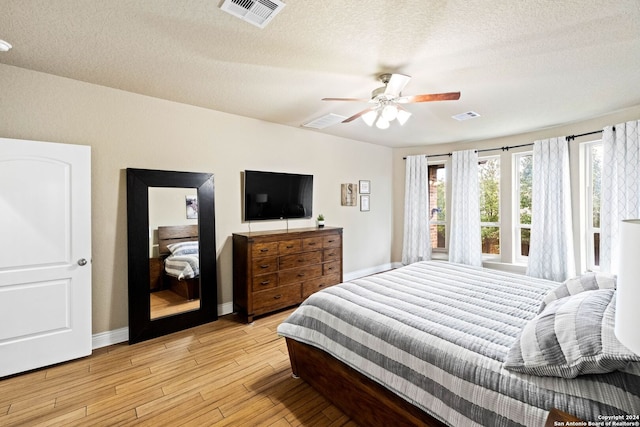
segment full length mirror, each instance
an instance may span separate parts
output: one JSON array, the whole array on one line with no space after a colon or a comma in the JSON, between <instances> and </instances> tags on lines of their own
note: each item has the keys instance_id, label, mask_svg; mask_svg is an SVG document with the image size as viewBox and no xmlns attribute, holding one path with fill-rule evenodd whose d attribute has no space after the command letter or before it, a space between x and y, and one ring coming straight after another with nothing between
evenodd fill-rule
<instances>
[{"instance_id":1,"label":"full length mirror","mask_svg":"<svg viewBox=\"0 0 640 427\"><path fill-rule=\"evenodd\" d=\"M127 169L127 199L129 303L129 340L130 344L212 321L217 319L217 290L215 253L214 198L213 174L204 173L182 172L139 169Z\"/></svg>"}]
</instances>

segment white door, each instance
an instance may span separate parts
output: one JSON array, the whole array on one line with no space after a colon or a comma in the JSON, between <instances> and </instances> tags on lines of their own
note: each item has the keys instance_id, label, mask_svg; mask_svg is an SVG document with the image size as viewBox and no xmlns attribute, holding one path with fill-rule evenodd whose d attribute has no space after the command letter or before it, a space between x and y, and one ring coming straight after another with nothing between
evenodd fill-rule
<instances>
[{"instance_id":1,"label":"white door","mask_svg":"<svg viewBox=\"0 0 640 427\"><path fill-rule=\"evenodd\" d=\"M88 146L48 143L0 138L0 377L88 355L91 351L91 153Z\"/></svg>"}]
</instances>

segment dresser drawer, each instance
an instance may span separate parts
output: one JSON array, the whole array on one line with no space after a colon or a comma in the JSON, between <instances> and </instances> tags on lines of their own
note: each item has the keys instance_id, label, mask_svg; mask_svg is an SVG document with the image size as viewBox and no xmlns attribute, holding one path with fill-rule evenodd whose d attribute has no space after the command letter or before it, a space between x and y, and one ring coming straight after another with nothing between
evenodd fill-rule
<instances>
[{"instance_id":1,"label":"dresser drawer","mask_svg":"<svg viewBox=\"0 0 640 427\"><path fill-rule=\"evenodd\" d=\"M279 284L284 285L292 283L301 282L309 279L318 277L322 276L323 269L321 264L318 264L310 266L280 271L278 274L279 278Z\"/></svg>"},{"instance_id":2,"label":"dresser drawer","mask_svg":"<svg viewBox=\"0 0 640 427\"><path fill-rule=\"evenodd\" d=\"M341 236L337 235L332 235L330 236L324 236L323 239L323 247L326 248L339 248L341 245Z\"/></svg>"},{"instance_id":3,"label":"dresser drawer","mask_svg":"<svg viewBox=\"0 0 640 427\"><path fill-rule=\"evenodd\" d=\"M322 261L323 253L320 251L316 251L312 252L304 252L292 255L281 256L279 259L279 270L283 270L315 264L320 264Z\"/></svg>"},{"instance_id":4,"label":"dresser drawer","mask_svg":"<svg viewBox=\"0 0 640 427\"><path fill-rule=\"evenodd\" d=\"M260 292L253 293L253 308L256 313L266 310L272 310L297 304L301 301L301 286L298 284L295 285L283 286Z\"/></svg>"},{"instance_id":5,"label":"dresser drawer","mask_svg":"<svg viewBox=\"0 0 640 427\"><path fill-rule=\"evenodd\" d=\"M340 283L340 278L339 274L332 274L334 275L324 276L318 278L310 280L304 282L302 286L302 296L303 300L310 296L312 294L318 291L336 284Z\"/></svg>"},{"instance_id":6,"label":"dresser drawer","mask_svg":"<svg viewBox=\"0 0 640 427\"><path fill-rule=\"evenodd\" d=\"M252 263L252 275L264 274L272 272L276 272L278 269L278 257L274 256L273 257L269 257L253 258Z\"/></svg>"},{"instance_id":7,"label":"dresser drawer","mask_svg":"<svg viewBox=\"0 0 640 427\"><path fill-rule=\"evenodd\" d=\"M268 243L254 243L252 246L252 257L262 257L270 255L274 255L274 256L278 254L278 242L272 242Z\"/></svg>"},{"instance_id":8,"label":"dresser drawer","mask_svg":"<svg viewBox=\"0 0 640 427\"><path fill-rule=\"evenodd\" d=\"M323 252L323 262L327 262L335 260L340 260L341 258L340 248L331 248L329 249L324 249Z\"/></svg>"},{"instance_id":9,"label":"dresser drawer","mask_svg":"<svg viewBox=\"0 0 640 427\"><path fill-rule=\"evenodd\" d=\"M335 261L331 262L322 264L323 266L323 275L329 275L337 273L341 272L340 271L340 261Z\"/></svg>"},{"instance_id":10,"label":"dresser drawer","mask_svg":"<svg viewBox=\"0 0 640 427\"><path fill-rule=\"evenodd\" d=\"M322 248L323 241L323 237L311 237L313 238L308 238L302 239L302 249L305 251L313 250Z\"/></svg>"},{"instance_id":11,"label":"dresser drawer","mask_svg":"<svg viewBox=\"0 0 640 427\"><path fill-rule=\"evenodd\" d=\"M252 277L252 291L256 292L259 291L269 289L278 286L278 275L276 271L274 273L256 276Z\"/></svg>"},{"instance_id":12,"label":"dresser drawer","mask_svg":"<svg viewBox=\"0 0 640 427\"><path fill-rule=\"evenodd\" d=\"M279 254L282 255L290 254L300 252L302 248L302 243L301 239L297 239L293 240L288 240L282 241L277 243L278 247Z\"/></svg>"}]
</instances>

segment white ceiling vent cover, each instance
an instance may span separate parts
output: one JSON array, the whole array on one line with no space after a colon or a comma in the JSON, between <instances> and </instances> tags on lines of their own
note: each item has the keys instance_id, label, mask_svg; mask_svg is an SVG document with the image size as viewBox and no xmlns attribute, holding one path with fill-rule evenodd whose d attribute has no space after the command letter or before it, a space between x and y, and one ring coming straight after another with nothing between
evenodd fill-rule
<instances>
[{"instance_id":1,"label":"white ceiling vent cover","mask_svg":"<svg viewBox=\"0 0 640 427\"><path fill-rule=\"evenodd\" d=\"M326 115L313 120L302 125L304 127L319 129L323 129L341 122L347 118L346 116L343 116L332 113Z\"/></svg>"},{"instance_id":2,"label":"white ceiling vent cover","mask_svg":"<svg viewBox=\"0 0 640 427\"><path fill-rule=\"evenodd\" d=\"M452 116L453 119L460 121L462 121L478 117L481 115L473 111L469 111L469 112L462 113Z\"/></svg>"},{"instance_id":3,"label":"white ceiling vent cover","mask_svg":"<svg viewBox=\"0 0 640 427\"><path fill-rule=\"evenodd\" d=\"M221 10L235 16L263 29L274 17L284 8L285 4L278 0L224 0L223 4L220 6Z\"/></svg>"}]
</instances>

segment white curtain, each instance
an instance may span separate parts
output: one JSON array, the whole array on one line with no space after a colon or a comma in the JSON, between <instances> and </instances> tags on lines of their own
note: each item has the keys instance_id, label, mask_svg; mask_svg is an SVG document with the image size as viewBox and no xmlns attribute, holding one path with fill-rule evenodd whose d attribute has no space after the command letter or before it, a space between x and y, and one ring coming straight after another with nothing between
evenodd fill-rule
<instances>
[{"instance_id":1,"label":"white curtain","mask_svg":"<svg viewBox=\"0 0 640 427\"><path fill-rule=\"evenodd\" d=\"M617 273L619 255L618 250L620 221L624 219L635 219L640 218L640 142L639 128L640 121L632 121L615 125L615 127L608 126L603 129L603 164L602 171L600 257L600 269L605 272Z\"/></svg>"},{"instance_id":2,"label":"white curtain","mask_svg":"<svg viewBox=\"0 0 640 427\"><path fill-rule=\"evenodd\" d=\"M452 190L450 215L451 221L451 227L449 245L449 261L476 266L482 266L481 230L480 225L479 190L479 179L478 156L476 150L454 151L452 155L452 175L451 182Z\"/></svg>"},{"instance_id":3,"label":"white curtain","mask_svg":"<svg viewBox=\"0 0 640 427\"><path fill-rule=\"evenodd\" d=\"M527 274L531 276L557 281L563 281L575 274L575 262L573 250L573 240L568 143L565 137L558 137L534 142L533 155L531 235Z\"/></svg>"},{"instance_id":4,"label":"white curtain","mask_svg":"<svg viewBox=\"0 0 640 427\"><path fill-rule=\"evenodd\" d=\"M404 227L402 263L406 265L419 261L431 259L431 247L429 229L429 219L428 215L429 209L428 199L429 197L427 160L425 154L415 156L407 156L406 161L405 184Z\"/></svg>"},{"instance_id":5,"label":"white curtain","mask_svg":"<svg viewBox=\"0 0 640 427\"><path fill-rule=\"evenodd\" d=\"M404 186L404 237L402 243L402 263L406 265L419 261L425 261L431 259L431 241L429 237L429 180L427 172L427 158L423 155L407 157Z\"/></svg>"}]
</instances>

